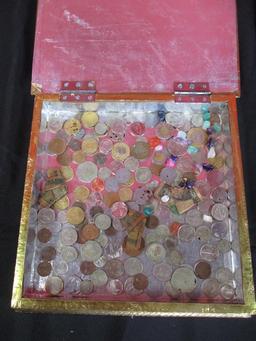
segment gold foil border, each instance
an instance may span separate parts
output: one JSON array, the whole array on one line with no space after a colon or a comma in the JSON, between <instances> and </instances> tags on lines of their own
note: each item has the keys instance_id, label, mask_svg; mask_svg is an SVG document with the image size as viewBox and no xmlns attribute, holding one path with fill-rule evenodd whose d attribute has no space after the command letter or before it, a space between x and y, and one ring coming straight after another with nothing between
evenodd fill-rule
<instances>
[{"instance_id":1,"label":"gold foil border","mask_svg":"<svg viewBox=\"0 0 256 341\"><path fill-rule=\"evenodd\" d=\"M228 101L230 112L231 135L233 150L234 170L236 182L236 187L239 223L242 273L243 279L244 304L213 304L187 303L129 302L116 302L76 300L69 301L58 299L28 299L22 297L24 269L26 249L27 231L27 225L31 201L31 197L36 156L36 149L40 126L41 109L43 100L58 100L59 95L37 95L36 100L33 118L30 144L25 185L19 238L11 307L15 309L25 311L63 313L90 314L140 316L166 316L231 317L248 317L256 313L256 309L252 271L252 266L250 250L248 226L241 157L237 116L236 103L234 95L223 95L212 95L212 101ZM119 96L103 94L102 100L112 100ZM154 95L141 94L141 99L146 100L154 100ZM162 100L173 100L174 96L164 94ZM122 99L132 100L131 94L127 94L127 98L122 94ZM135 99L140 101L140 95L136 94ZM160 100L161 95L157 94L155 100ZM101 100L99 94L96 99Z\"/></svg>"}]
</instances>

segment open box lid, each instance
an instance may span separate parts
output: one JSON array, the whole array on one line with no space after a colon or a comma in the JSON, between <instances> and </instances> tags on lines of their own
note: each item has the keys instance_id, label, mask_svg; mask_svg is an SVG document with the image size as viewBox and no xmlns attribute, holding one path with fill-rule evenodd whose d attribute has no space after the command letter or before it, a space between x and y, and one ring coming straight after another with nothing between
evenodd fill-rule
<instances>
[{"instance_id":1,"label":"open box lid","mask_svg":"<svg viewBox=\"0 0 256 341\"><path fill-rule=\"evenodd\" d=\"M59 93L62 81L71 80L96 80L97 92L119 93L124 92L173 92L173 81L206 81L210 83L210 90L215 93L229 92L239 94L238 46L237 41L236 10L235 0L147 0L118 0L39 0L33 71L33 92L39 91L46 93Z\"/></svg>"}]
</instances>

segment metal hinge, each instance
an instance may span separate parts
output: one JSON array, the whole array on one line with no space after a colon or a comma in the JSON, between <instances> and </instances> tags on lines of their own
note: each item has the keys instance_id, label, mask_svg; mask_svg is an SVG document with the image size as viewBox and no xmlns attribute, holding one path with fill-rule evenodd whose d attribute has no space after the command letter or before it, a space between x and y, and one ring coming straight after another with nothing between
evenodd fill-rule
<instances>
[{"instance_id":1,"label":"metal hinge","mask_svg":"<svg viewBox=\"0 0 256 341\"><path fill-rule=\"evenodd\" d=\"M91 80L87 81L64 81L61 83L60 100L66 102L88 102L95 101L96 93L96 85L95 81Z\"/></svg>"},{"instance_id":2,"label":"metal hinge","mask_svg":"<svg viewBox=\"0 0 256 341\"><path fill-rule=\"evenodd\" d=\"M211 101L211 96L210 98L211 93L210 89L209 84L208 82L175 82L174 85L175 102L185 103L189 102L196 103L210 103Z\"/></svg>"}]
</instances>

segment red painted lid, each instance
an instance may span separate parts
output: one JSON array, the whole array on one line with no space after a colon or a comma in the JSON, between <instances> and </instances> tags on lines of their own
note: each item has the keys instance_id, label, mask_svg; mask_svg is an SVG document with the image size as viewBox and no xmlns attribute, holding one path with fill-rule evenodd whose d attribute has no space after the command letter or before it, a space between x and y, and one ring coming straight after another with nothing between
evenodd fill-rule
<instances>
[{"instance_id":1,"label":"red painted lid","mask_svg":"<svg viewBox=\"0 0 256 341\"><path fill-rule=\"evenodd\" d=\"M41 87L44 93L55 93L59 91L62 80L86 80L91 79L96 81L98 92L173 92L173 81L208 81L212 92L239 92L239 77L236 14L235 0L103 0L40 0L38 6L38 12L33 72L33 83Z\"/></svg>"}]
</instances>

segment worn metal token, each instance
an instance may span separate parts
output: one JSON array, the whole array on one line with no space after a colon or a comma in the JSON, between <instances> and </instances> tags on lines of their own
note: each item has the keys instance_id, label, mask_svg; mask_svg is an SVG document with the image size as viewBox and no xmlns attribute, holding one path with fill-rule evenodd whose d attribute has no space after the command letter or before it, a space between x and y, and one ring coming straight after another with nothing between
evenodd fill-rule
<instances>
[{"instance_id":1,"label":"worn metal token","mask_svg":"<svg viewBox=\"0 0 256 341\"><path fill-rule=\"evenodd\" d=\"M167 141L167 149L169 153L175 156L181 156L185 154L187 150L187 142L182 139L177 137L178 138L173 138Z\"/></svg>"},{"instance_id":2,"label":"worn metal token","mask_svg":"<svg viewBox=\"0 0 256 341\"><path fill-rule=\"evenodd\" d=\"M38 217L38 221L43 224L47 224L51 223L55 221L55 214L54 210L53 210L49 208L43 208L39 210L37 217Z\"/></svg>"},{"instance_id":3,"label":"worn metal token","mask_svg":"<svg viewBox=\"0 0 256 341\"><path fill-rule=\"evenodd\" d=\"M80 231L80 236L84 241L91 240L95 240L100 234L100 230L93 224L86 224Z\"/></svg>"},{"instance_id":4,"label":"worn metal token","mask_svg":"<svg viewBox=\"0 0 256 341\"><path fill-rule=\"evenodd\" d=\"M124 272L124 266L122 262L118 259L112 259L108 261L107 262L104 269L109 277L113 279L116 279L122 276Z\"/></svg>"},{"instance_id":5,"label":"worn metal token","mask_svg":"<svg viewBox=\"0 0 256 341\"><path fill-rule=\"evenodd\" d=\"M77 163L77 164L81 164L81 163L85 162L86 154L83 152L85 151L79 150L74 152L72 157L73 161Z\"/></svg>"},{"instance_id":6,"label":"worn metal token","mask_svg":"<svg viewBox=\"0 0 256 341\"><path fill-rule=\"evenodd\" d=\"M107 287L106 287L108 292L114 295L118 295L122 293L124 289L124 286L121 280L117 279L113 279L111 280L107 283Z\"/></svg>"},{"instance_id":7,"label":"worn metal token","mask_svg":"<svg viewBox=\"0 0 256 341\"><path fill-rule=\"evenodd\" d=\"M177 176L177 171L173 168L166 167L162 169L160 173L160 179L169 185L171 185L175 180Z\"/></svg>"},{"instance_id":8,"label":"worn metal token","mask_svg":"<svg viewBox=\"0 0 256 341\"><path fill-rule=\"evenodd\" d=\"M178 237L180 241L189 243L193 241L195 237L195 228L193 226L189 225L181 225L178 231Z\"/></svg>"},{"instance_id":9,"label":"worn metal token","mask_svg":"<svg viewBox=\"0 0 256 341\"><path fill-rule=\"evenodd\" d=\"M88 241L80 247L80 252L82 260L89 261L93 262L98 260L102 255L103 251L101 246L98 242L94 241Z\"/></svg>"},{"instance_id":10,"label":"worn metal token","mask_svg":"<svg viewBox=\"0 0 256 341\"><path fill-rule=\"evenodd\" d=\"M98 229L99 228L101 230L105 230L109 228L111 225L111 217L105 214L97 214L95 217L94 222Z\"/></svg>"},{"instance_id":11,"label":"worn metal token","mask_svg":"<svg viewBox=\"0 0 256 341\"><path fill-rule=\"evenodd\" d=\"M90 192L89 188L85 186L77 186L74 190L74 196L75 200L83 202L86 202L87 198L88 199Z\"/></svg>"},{"instance_id":12,"label":"worn metal token","mask_svg":"<svg viewBox=\"0 0 256 341\"><path fill-rule=\"evenodd\" d=\"M63 246L61 250L61 256L65 262L66 261L68 263L75 261L78 257L78 251L72 246Z\"/></svg>"},{"instance_id":13,"label":"worn metal token","mask_svg":"<svg viewBox=\"0 0 256 341\"><path fill-rule=\"evenodd\" d=\"M139 167L139 163L138 159L134 158L136 157L131 156L127 158L124 162L124 167L133 172L135 172L138 167Z\"/></svg>"},{"instance_id":14,"label":"worn metal token","mask_svg":"<svg viewBox=\"0 0 256 341\"><path fill-rule=\"evenodd\" d=\"M192 123L194 127L202 127L204 120L203 122L203 117L201 113L195 113L197 114L192 114L191 123Z\"/></svg>"},{"instance_id":15,"label":"worn metal token","mask_svg":"<svg viewBox=\"0 0 256 341\"><path fill-rule=\"evenodd\" d=\"M226 284L222 286L221 285L220 292L221 296L226 300L230 300L233 299L235 295L235 291L233 287L227 284Z\"/></svg>"},{"instance_id":16,"label":"worn metal token","mask_svg":"<svg viewBox=\"0 0 256 341\"><path fill-rule=\"evenodd\" d=\"M63 290L64 289L64 285L63 280L59 277L55 276L51 276L47 278L45 286L45 290L50 294L52 295L56 295L60 294Z\"/></svg>"},{"instance_id":17,"label":"worn metal token","mask_svg":"<svg viewBox=\"0 0 256 341\"><path fill-rule=\"evenodd\" d=\"M227 192L224 188L220 187L218 187L214 189L211 194L213 201L217 203L222 203L226 201L227 200L227 196L228 196Z\"/></svg>"},{"instance_id":18,"label":"worn metal token","mask_svg":"<svg viewBox=\"0 0 256 341\"><path fill-rule=\"evenodd\" d=\"M134 287L134 277L128 277L124 284L124 289L126 294L130 296L137 296L143 293L143 290L139 290Z\"/></svg>"},{"instance_id":19,"label":"worn metal token","mask_svg":"<svg viewBox=\"0 0 256 341\"><path fill-rule=\"evenodd\" d=\"M89 183L94 180L97 176L98 170L97 166L92 162L91 161L87 161L77 166L76 174L79 180L84 182Z\"/></svg>"},{"instance_id":20,"label":"worn metal token","mask_svg":"<svg viewBox=\"0 0 256 341\"><path fill-rule=\"evenodd\" d=\"M108 280L108 278L106 274L103 270L99 269L98 269L92 273L91 278L92 281L95 287L101 287L107 284Z\"/></svg>"},{"instance_id":21,"label":"worn metal token","mask_svg":"<svg viewBox=\"0 0 256 341\"><path fill-rule=\"evenodd\" d=\"M173 136L174 136L176 131L171 125L167 123L161 122L155 128L156 136L160 138L161 139L167 140Z\"/></svg>"},{"instance_id":22,"label":"worn metal token","mask_svg":"<svg viewBox=\"0 0 256 341\"><path fill-rule=\"evenodd\" d=\"M86 279L86 280L81 281L80 286L80 290L81 294L87 295L92 293L93 291L94 285L93 287L93 282L90 280Z\"/></svg>"},{"instance_id":23,"label":"worn metal token","mask_svg":"<svg viewBox=\"0 0 256 341\"><path fill-rule=\"evenodd\" d=\"M167 251L171 251L175 249L178 243L178 239L177 239L176 235L169 235L171 236L167 236L164 240L164 247L165 247Z\"/></svg>"},{"instance_id":24,"label":"worn metal token","mask_svg":"<svg viewBox=\"0 0 256 341\"><path fill-rule=\"evenodd\" d=\"M195 227L196 227L202 224L203 222L202 216L201 212L197 209L192 209L187 212L185 217L186 223Z\"/></svg>"},{"instance_id":25,"label":"worn metal token","mask_svg":"<svg viewBox=\"0 0 256 341\"><path fill-rule=\"evenodd\" d=\"M128 212L128 208L126 204L124 202L120 201L116 202L111 206L111 213L113 217L118 218L120 219L125 217L126 216Z\"/></svg>"},{"instance_id":26,"label":"worn metal token","mask_svg":"<svg viewBox=\"0 0 256 341\"><path fill-rule=\"evenodd\" d=\"M172 271L172 269L170 265L166 263L159 263L154 265L153 270L152 272L155 277L159 280L163 282L170 280Z\"/></svg>"},{"instance_id":27,"label":"worn metal token","mask_svg":"<svg viewBox=\"0 0 256 341\"><path fill-rule=\"evenodd\" d=\"M109 240L105 233L100 233L100 234L96 240L104 249L108 244L109 242Z\"/></svg>"},{"instance_id":28,"label":"worn metal token","mask_svg":"<svg viewBox=\"0 0 256 341\"><path fill-rule=\"evenodd\" d=\"M94 263L92 262L83 261L80 265L80 269L81 273L85 275L89 275L93 273L96 269L96 267Z\"/></svg>"},{"instance_id":29,"label":"worn metal token","mask_svg":"<svg viewBox=\"0 0 256 341\"><path fill-rule=\"evenodd\" d=\"M54 259L55 259L57 253L55 248L52 246L48 246L44 247L41 251L41 259L46 261L50 261Z\"/></svg>"},{"instance_id":30,"label":"worn metal token","mask_svg":"<svg viewBox=\"0 0 256 341\"><path fill-rule=\"evenodd\" d=\"M120 200L124 202L126 202L132 200L133 192L131 188L126 186L127 187L121 187L118 192Z\"/></svg>"},{"instance_id":31,"label":"worn metal token","mask_svg":"<svg viewBox=\"0 0 256 341\"><path fill-rule=\"evenodd\" d=\"M133 276L139 273L142 273L143 271L143 264L138 258L134 257L130 257L126 259L124 263L124 269L126 273L130 276Z\"/></svg>"},{"instance_id":32,"label":"worn metal token","mask_svg":"<svg viewBox=\"0 0 256 341\"><path fill-rule=\"evenodd\" d=\"M231 202L235 202L236 201L236 197L235 188L234 186L230 186L228 190L228 198Z\"/></svg>"},{"instance_id":33,"label":"worn metal token","mask_svg":"<svg viewBox=\"0 0 256 341\"><path fill-rule=\"evenodd\" d=\"M98 142L97 138L96 138L92 136L85 136L82 143L82 151L87 155L93 155L98 149Z\"/></svg>"},{"instance_id":34,"label":"worn metal token","mask_svg":"<svg viewBox=\"0 0 256 341\"><path fill-rule=\"evenodd\" d=\"M221 221L225 220L228 216L228 209L225 205L216 203L212 206L211 213L214 219Z\"/></svg>"},{"instance_id":35,"label":"worn metal token","mask_svg":"<svg viewBox=\"0 0 256 341\"><path fill-rule=\"evenodd\" d=\"M151 179L152 175L150 168L146 167L140 167L136 170L135 174L135 178L138 183L146 183Z\"/></svg>"},{"instance_id":36,"label":"worn metal token","mask_svg":"<svg viewBox=\"0 0 256 341\"><path fill-rule=\"evenodd\" d=\"M49 276L52 270L52 267L50 263L46 261L42 261L44 262L39 263L37 269L38 274L42 277L46 277Z\"/></svg>"},{"instance_id":37,"label":"worn metal token","mask_svg":"<svg viewBox=\"0 0 256 341\"><path fill-rule=\"evenodd\" d=\"M215 297L219 294L220 288L220 284L217 280L213 278L208 278L210 279L206 279L202 284L201 288L203 292L206 296L211 298Z\"/></svg>"},{"instance_id":38,"label":"worn metal token","mask_svg":"<svg viewBox=\"0 0 256 341\"><path fill-rule=\"evenodd\" d=\"M217 247L221 254L222 253L226 253L230 251L231 249L231 242L225 239L221 239L221 241L220 239L217 245Z\"/></svg>"},{"instance_id":39,"label":"worn metal token","mask_svg":"<svg viewBox=\"0 0 256 341\"><path fill-rule=\"evenodd\" d=\"M197 277L201 279L206 279L210 277L211 273L211 266L208 262L201 260L197 262L194 267L194 272Z\"/></svg>"},{"instance_id":40,"label":"worn metal token","mask_svg":"<svg viewBox=\"0 0 256 341\"><path fill-rule=\"evenodd\" d=\"M149 283L148 278L147 276L141 273L134 275L133 280L133 285L135 289L140 290L145 290L148 286Z\"/></svg>"},{"instance_id":41,"label":"worn metal token","mask_svg":"<svg viewBox=\"0 0 256 341\"><path fill-rule=\"evenodd\" d=\"M77 225L83 222L85 218L85 214L83 210L79 207L71 207L67 212L67 219L68 223L75 225Z\"/></svg>"},{"instance_id":42,"label":"worn metal token","mask_svg":"<svg viewBox=\"0 0 256 341\"><path fill-rule=\"evenodd\" d=\"M220 267L222 268L217 269L215 273L215 276L218 281L223 284L228 283L232 280L234 279L234 275L230 269L225 267Z\"/></svg>"},{"instance_id":43,"label":"worn metal token","mask_svg":"<svg viewBox=\"0 0 256 341\"><path fill-rule=\"evenodd\" d=\"M60 233L60 239L63 245L65 245L69 246L75 244L77 240L77 234L76 230L72 228L66 227L67 228L63 228Z\"/></svg>"},{"instance_id":44,"label":"worn metal token","mask_svg":"<svg viewBox=\"0 0 256 341\"><path fill-rule=\"evenodd\" d=\"M177 290L181 293L191 293L196 288L197 284L197 279L192 269L191 269L187 267L180 267L175 270L172 275L171 280L171 284L173 288Z\"/></svg>"},{"instance_id":45,"label":"worn metal token","mask_svg":"<svg viewBox=\"0 0 256 341\"><path fill-rule=\"evenodd\" d=\"M188 140L190 140L193 146L200 148L206 144L208 138L206 132L201 128L192 128L188 131L187 136Z\"/></svg>"},{"instance_id":46,"label":"worn metal token","mask_svg":"<svg viewBox=\"0 0 256 341\"><path fill-rule=\"evenodd\" d=\"M201 242L208 242L210 240L211 236L211 229L207 226L203 225L198 227L197 226L195 233L195 238L199 240Z\"/></svg>"},{"instance_id":47,"label":"worn metal token","mask_svg":"<svg viewBox=\"0 0 256 341\"><path fill-rule=\"evenodd\" d=\"M38 231L37 236L38 240L42 243L46 243L51 239L52 235L51 231L50 230L46 228L43 228Z\"/></svg>"},{"instance_id":48,"label":"worn metal token","mask_svg":"<svg viewBox=\"0 0 256 341\"><path fill-rule=\"evenodd\" d=\"M131 178L131 173L128 169L124 168L121 168L117 170L115 176L116 174L116 177L117 181L121 184L125 184L129 183L129 182Z\"/></svg>"},{"instance_id":49,"label":"worn metal token","mask_svg":"<svg viewBox=\"0 0 256 341\"><path fill-rule=\"evenodd\" d=\"M123 161L129 157L130 155L130 148L126 143L120 142L118 142L114 144L112 148L112 157L114 160Z\"/></svg>"},{"instance_id":50,"label":"worn metal token","mask_svg":"<svg viewBox=\"0 0 256 341\"><path fill-rule=\"evenodd\" d=\"M48 143L48 147L47 148L49 153L53 154L57 154L58 155L64 153L64 152L66 148L66 144L65 140L64 140L60 138L55 137Z\"/></svg>"},{"instance_id":51,"label":"worn metal token","mask_svg":"<svg viewBox=\"0 0 256 341\"><path fill-rule=\"evenodd\" d=\"M79 132L80 128L81 130L81 125L80 121L74 118L70 119L69 118L66 122L65 120L63 127L65 131L68 135L74 135Z\"/></svg>"},{"instance_id":52,"label":"worn metal token","mask_svg":"<svg viewBox=\"0 0 256 341\"><path fill-rule=\"evenodd\" d=\"M211 225L212 234L217 238L223 238L227 235L228 227L226 223L221 221L222 222L216 222Z\"/></svg>"},{"instance_id":53,"label":"worn metal token","mask_svg":"<svg viewBox=\"0 0 256 341\"><path fill-rule=\"evenodd\" d=\"M97 112L89 111L88 112L84 112L81 117L82 124L83 124L85 128L90 128L94 127L98 123L99 119Z\"/></svg>"},{"instance_id":54,"label":"worn metal token","mask_svg":"<svg viewBox=\"0 0 256 341\"><path fill-rule=\"evenodd\" d=\"M70 153L69 153L67 149L64 153L57 155L57 158L56 159L59 164L63 166L69 166L72 161L72 157Z\"/></svg>"},{"instance_id":55,"label":"worn metal token","mask_svg":"<svg viewBox=\"0 0 256 341\"><path fill-rule=\"evenodd\" d=\"M68 166L61 166L61 172L63 176L66 181L69 181L73 179L74 173L72 168Z\"/></svg>"},{"instance_id":56,"label":"worn metal token","mask_svg":"<svg viewBox=\"0 0 256 341\"><path fill-rule=\"evenodd\" d=\"M183 255L179 250L175 249L168 252L167 251L166 257L165 259L168 264L172 265L177 266L182 264L184 260L184 256Z\"/></svg>"},{"instance_id":57,"label":"worn metal token","mask_svg":"<svg viewBox=\"0 0 256 341\"><path fill-rule=\"evenodd\" d=\"M57 258L54 262L53 267L54 272L59 275L63 275L67 273L68 271L68 266L67 262L64 261L59 259L57 261Z\"/></svg>"},{"instance_id":58,"label":"worn metal token","mask_svg":"<svg viewBox=\"0 0 256 341\"><path fill-rule=\"evenodd\" d=\"M68 145L69 148L75 152L76 151L82 150L81 149L81 141L73 137L72 137L69 142Z\"/></svg>"},{"instance_id":59,"label":"worn metal token","mask_svg":"<svg viewBox=\"0 0 256 341\"><path fill-rule=\"evenodd\" d=\"M136 143L132 146L131 151L131 155L135 158L139 160L143 160L147 158L150 154L150 147L148 143L143 141L136 141Z\"/></svg>"},{"instance_id":60,"label":"worn metal token","mask_svg":"<svg viewBox=\"0 0 256 341\"><path fill-rule=\"evenodd\" d=\"M216 260L219 256L219 252L218 247L212 244L204 244L200 249L200 257L206 260L207 261L211 262Z\"/></svg>"},{"instance_id":61,"label":"worn metal token","mask_svg":"<svg viewBox=\"0 0 256 341\"><path fill-rule=\"evenodd\" d=\"M153 262L155 263L159 263L159 262L163 261L166 255L166 251L164 247L159 243L150 243L146 249L146 254L149 259Z\"/></svg>"},{"instance_id":62,"label":"worn metal token","mask_svg":"<svg viewBox=\"0 0 256 341\"><path fill-rule=\"evenodd\" d=\"M99 178L105 181L108 178L112 175L112 171L107 167L101 167L100 169L99 167L98 176Z\"/></svg>"}]
</instances>

